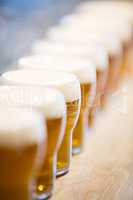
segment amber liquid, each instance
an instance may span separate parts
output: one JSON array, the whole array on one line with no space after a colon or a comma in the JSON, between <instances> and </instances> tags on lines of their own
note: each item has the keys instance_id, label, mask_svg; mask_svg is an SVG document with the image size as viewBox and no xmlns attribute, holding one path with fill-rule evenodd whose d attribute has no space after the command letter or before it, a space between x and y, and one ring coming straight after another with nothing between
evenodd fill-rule
<instances>
[{"instance_id":1,"label":"amber liquid","mask_svg":"<svg viewBox=\"0 0 133 200\"><path fill-rule=\"evenodd\" d=\"M71 102L67 103L67 121L65 133L63 140L63 141L58 152L57 161L57 176L61 176L65 174L69 171L70 166L70 162L72 153L72 136L73 130L76 124L79 111L79 108L80 104L79 100L78 100Z\"/></svg>"},{"instance_id":2,"label":"amber liquid","mask_svg":"<svg viewBox=\"0 0 133 200\"><path fill-rule=\"evenodd\" d=\"M73 155L79 154L81 152L84 145L85 132L84 127L85 116L88 108L89 97L90 85L91 84L82 84L81 87L81 106L80 113L76 127L74 128L73 135L73 145L72 143L73 151L72 149Z\"/></svg>"},{"instance_id":3,"label":"amber liquid","mask_svg":"<svg viewBox=\"0 0 133 200\"><path fill-rule=\"evenodd\" d=\"M129 76L130 75L130 71L129 60L130 52L132 51L133 47L133 41L131 40L132 41L127 42L129 43L123 44L123 58L122 62L121 71L122 78L126 77L124 76Z\"/></svg>"},{"instance_id":4,"label":"amber liquid","mask_svg":"<svg viewBox=\"0 0 133 200\"><path fill-rule=\"evenodd\" d=\"M99 72L99 76L98 74L99 77L97 81L98 88L98 92L100 97L100 108L104 108L104 106L105 106L108 94L107 91L107 82L109 73L108 69L106 70L102 71L104 72Z\"/></svg>"},{"instance_id":5,"label":"amber liquid","mask_svg":"<svg viewBox=\"0 0 133 200\"><path fill-rule=\"evenodd\" d=\"M93 105L89 113L88 121L89 127L93 127L97 112L101 109L103 109L106 103L107 95L108 95L107 90L107 83L109 72L107 68L106 70L100 71L97 70L96 77L97 77L96 88L96 93L93 103Z\"/></svg>"},{"instance_id":6,"label":"amber liquid","mask_svg":"<svg viewBox=\"0 0 133 200\"><path fill-rule=\"evenodd\" d=\"M37 197L42 198L40 199L45 199L52 195L53 188L54 184L54 181L56 177L56 161L57 151L59 147L60 141L63 135L62 130L63 121L63 117L61 118L55 119L51 119L46 121L47 129L47 135L48 133L47 140L48 140L47 145L47 149L45 158L43 162L43 165L36 179L37 187L36 186L36 191Z\"/></svg>"},{"instance_id":7,"label":"amber liquid","mask_svg":"<svg viewBox=\"0 0 133 200\"><path fill-rule=\"evenodd\" d=\"M122 57L122 56L123 55L119 55L115 56L109 56L109 74L107 84L107 88L108 94L111 94L116 91L119 85L121 74Z\"/></svg>"},{"instance_id":8,"label":"amber liquid","mask_svg":"<svg viewBox=\"0 0 133 200\"><path fill-rule=\"evenodd\" d=\"M22 149L17 148L17 149L14 148L0 147L0 161L1 159L0 168L0 199L3 200L31 200L30 188L32 171L34 166L37 154L37 145L27 145L26 147L22 147Z\"/></svg>"},{"instance_id":9,"label":"amber liquid","mask_svg":"<svg viewBox=\"0 0 133 200\"><path fill-rule=\"evenodd\" d=\"M123 46L123 56L121 69L121 73L122 77L124 77L127 71L128 63L128 58L129 48L125 43Z\"/></svg>"}]
</instances>

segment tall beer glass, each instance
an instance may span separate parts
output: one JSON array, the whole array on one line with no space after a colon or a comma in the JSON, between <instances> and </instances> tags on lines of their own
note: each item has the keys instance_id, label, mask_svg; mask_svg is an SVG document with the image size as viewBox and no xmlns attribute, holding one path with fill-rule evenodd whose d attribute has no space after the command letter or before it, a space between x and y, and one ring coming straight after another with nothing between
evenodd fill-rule
<instances>
[{"instance_id":1,"label":"tall beer glass","mask_svg":"<svg viewBox=\"0 0 133 200\"><path fill-rule=\"evenodd\" d=\"M56 90L43 87L19 86L0 86L0 105L5 105L5 104L13 107L14 106L25 107L29 109L38 111L39 112L43 115L45 116L48 137L48 143L44 160L42 160L42 167L36 177L36 189L34 192L34 196L43 199L47 198L52 195L55 177L56 177L56 160L57 152L62 141L64 134L66 114L66 107L64 97L60 92Z\"/></svg>"}]
</instances>

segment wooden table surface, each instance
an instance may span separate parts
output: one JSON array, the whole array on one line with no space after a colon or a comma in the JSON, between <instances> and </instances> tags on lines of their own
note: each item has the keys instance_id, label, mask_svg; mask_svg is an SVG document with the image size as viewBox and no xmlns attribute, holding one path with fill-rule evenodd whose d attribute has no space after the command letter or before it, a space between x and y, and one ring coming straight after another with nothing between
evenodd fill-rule
<instances>
[{"instance_id":1,"label":"wooden table surface","mask_svg":"<svg viewBox=\"0 0 133 200\"><path fill-rule=\"evenodd\" d=\"M133 102L132 95L133 87L133 82L127 83L126 81L116 94L112 96L105 110L99 114L96 121L96 125L94 129L92 129L90 135L88 135L85 150L81 155L73 157L72 160L70 173L61 178L57 179L56 181L54 194L51 200L133 200L133 107Z\"/></svg>"}]
</instances>

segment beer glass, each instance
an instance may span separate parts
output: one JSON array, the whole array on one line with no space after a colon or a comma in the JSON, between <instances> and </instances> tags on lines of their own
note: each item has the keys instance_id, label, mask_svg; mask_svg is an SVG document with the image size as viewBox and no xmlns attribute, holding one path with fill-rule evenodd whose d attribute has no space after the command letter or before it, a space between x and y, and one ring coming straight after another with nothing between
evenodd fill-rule
<instances>
[{"instance_id":1,"label":"beer glass","mask_svg":"<svg viewBox=\"0 0 133 200\"><path fill-rule=\"evenodd\" d=\"M64 97L60 92L56 90L43 87L21 86L0 86L0 105L6 105L4 104L11 106L25 107L30 110L35 110L41 113L41 114L45 116L46 121L47 133L47 141L48 143L46 151L46 155L44 159L42 159L42 166L39 172L35 178L36 188L34 192L34 196L38 198L44 199L47 198L52 195L55 177L56 177L56 160L57 152L62 141L64 134L66 114L66 107Z\"/></svg>"},{"instance_id":2,"label":"beer glass","mask_svg":"<svg viewBox=\"0 0 133 200\"><path fill-rule=\"evenodd\" d=\"M122 67L121 72L123 77L125 77L125 75L129 76L130 74L130 68L129 59L132 53L133 47L133 37L128 37L126 41L123 42L123 54ZM133 34L133 31L132 32Z\"/></svg>"}]
</instances>

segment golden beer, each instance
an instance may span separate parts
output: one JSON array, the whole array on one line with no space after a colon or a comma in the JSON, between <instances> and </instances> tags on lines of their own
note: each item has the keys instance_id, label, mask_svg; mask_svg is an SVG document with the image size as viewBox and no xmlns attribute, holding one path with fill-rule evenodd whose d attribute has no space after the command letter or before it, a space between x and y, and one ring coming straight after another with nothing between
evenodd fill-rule
<instances>
[{"instance_id":1,"label":"golden beer","mask_svg":"<svg viewBox=\"0 0 133 200\"><path fill-rule=\"evenodd\" d=\"M41 113L45 116L46 120L47 136L47 143L46 155L44 159L42 159L42 166L35 178L35 183L36 188L34 191L34 196L37 197L44 199L47 198L52 195L55 177L56 177L56 160L57 152L61 143L64 133L66 113L66 109L65 102L63 95L59 92L53 89L46 88L42 87L31 87L25 86L27 87L21 86L1 86L0 89L0 104L3 105L18 106L25 107L30 110L35 110ZM43 123L45 126L45 121ZM43 153L42 156L43 158Z\"/></svg>"},{"instance_id":2,"label":"golden beer","mask_svg":"<svg viewBox=\"0 0 133 200\"><path fill-rule=\"evenodd\" d=\"M44 133L46 133L43 127L43 117L33 112L16 108L7 108L7 106L0 106L0 121L2 122L0 125L0 156L1 160L0 167L0 199L6 200L10 199L11 200L30 200L32 197L32 189L34 186L34 182L33 178L39 170L41 163L40 158L42 152L44 157L44 145L46 149L46 138Z\"/></svg>"},{"instance_id":3,"label":"golden beer","mask_svg":"<svg viewBox=\"0 0 133 200\"><path fill-rule=\"evenodd\" d=\"M36 193L38 197L42 199L46 199L52 195L54 184L55 179L56 175L56 164L57 148L57 144L59 144L62 124L63 122L63 116L62 118L52 119L50 119L46 120L46 124L48 135L48 144L46 156L41 170L36 179L37 186L36 189Z\"/></svg>"},{"instance_id":4,"label":"golden beer","mask_svg":"<svg viewBox=\"0 0 133 200\"><path fill-rule=\"evenodd\" d=\"M75 123L72 124L76 123L79 111L80 103L80 94L81 96L80 89L80 84L78 80L74 75L67 73L51 70L16 70L14 71L8 72L2 75L3 79L3 83L18 84L38 85L39 86L46 86L50 87L55 88L61 91L64 95L66 103L72 103L76 101L79 102L77 108L77 115L74 114L75 119ZM71 137L72 137L71 131L69 131L69 137L70 141L66 140L68 138L67 133L68 135L68 131L65 131L65 134L61 145L58 152L64 152L64 159L62 160L62 156L57 156L57 163L59 163L57 172L57 176L59 170L59 175L64 174L69 171L69 165L71 158L70 156L72 147L71 141L72 141ZM67 159L69 161L66 165L66 169L64 169L64 164L61 165L61 163L65 161L65 163ZM66 129L70 126L67 121ZM64 149L64 145L65 143L65 147ZM58 101L57 104L59 105ZM68 121L68 116L67 119ZM59 167L60 164L60 168Z\"/></svg>"},{"instance_id":5,"label":"golden beer","mask_svg":"<svg viewBox=\"0 0 133 200\"><path fill-rule=\"evenodd\" d=\"M98 71L97 74L97 93L100 98L99 101L100 105L98 106L103 107L104 106L106 99L106 89L107 85L108 73L108 69L103 71Z\"/></svg>"},{"instance_id":6,"label":"golden beer","mask_svg":"<svg viewBox=\"0 0 133 200\"><path fill-rule=\"evenodd\" d=\"M107 84L107 89L109 93L113 93L112 92L116 91L116 90L118 87L120 82L121 76L121 69L122 61L122 57L123 56L119 55L114 56L116 55L111 56L110 54L109 59L109 74Z\"/></svg>"},{"instance_id":7,"label":"golden beer","mask_svg":"<svg viewBox=\"0 0 133 200\"><path fill-rule=\"evenodd\" d=\"M95 116L99 109L103 108L106 102L107 94L107 88L108 72L109 74L108 69L106 69L102 71L97 70L96 77L97 81L96 88L96 93L93 103L92 107L90 109L88 117L88 121L89 127L92 127L94 123Z\"/></svg>"},{"instance_id":8,"label":"golden beer","mask_svg":"<svg viewBox=\"0 0 133 200\"><path fill-rule=\"evenodd\" d=\"M124 78L125 75L129 75L130 73L129 58L131 55L130 55L133 49L133 37L132 39L128 41L128 42L123 44L123 59L122 64L121 73Z\"/></svg>"},{"instance_id":9,"label":"golden beer","mask_svg":"<svg viewBox=\"0 0 133 200\"><path fill-rule=\"evenodd\" d=\"M72 153L72 140L73 130L74 128L76 123L79 110L79 108L80 100L74 100L76 101L68 102L66 103L67 107L67 121L65 133L63 142L58 153L57 160L57 176L60 176L68 172L70 167L70 160ZM65 150L68 149L68 151Z\"/></svg>"},{"instance_id":10,"label":"golden beer","mask_svg":"<svg viewBox=\"0 0 133 200\"><path fill-rule=\"evenodd\" d=\"M82 84L81 87L81 106L80 113L77 125L76 126L73 133L73 155L79 154L81 152L84 145L85 133L85 115L87 111L87 109L89 106L89 93L91 86L90 84Z\"/></svg>"}]
</instances>

